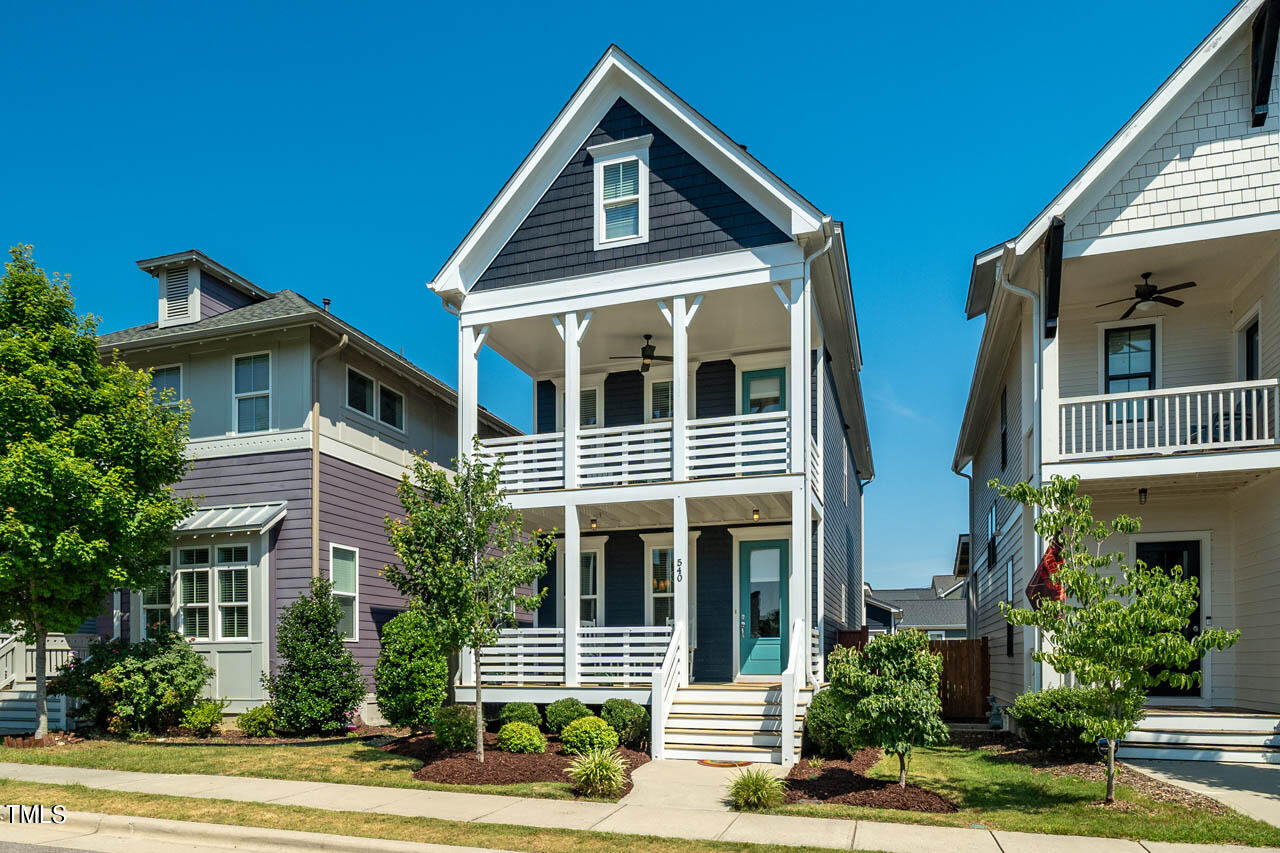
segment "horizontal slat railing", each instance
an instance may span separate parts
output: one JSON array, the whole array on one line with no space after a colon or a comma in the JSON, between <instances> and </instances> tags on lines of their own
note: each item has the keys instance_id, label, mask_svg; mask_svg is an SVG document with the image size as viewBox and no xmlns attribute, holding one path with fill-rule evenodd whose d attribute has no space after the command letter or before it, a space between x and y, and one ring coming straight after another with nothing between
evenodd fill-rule
<instances>
[{"instance_id":1,"label":"horizontal slat railing","mask_svg":"<svg viewBox=\"0 0 1280 853\"><path fill-rule=\"evenodd\" d=\"M492 466L500 457L502 461L501 486L505 491L513 493L562 488L564 484L564 437L562 432L553 432L481 440L479 458Z\"/></svg>"},{"instance_id":2,"label":"horizontal slat railing","mask_svg":"<svg viewBox=\"0 0 1280 853\"><path fill-rule=\"evenodd\" d=\"M559 628L524 628L503 630L496 644L480 648L480 675L482 683L525 686L558 685L564 683L564 630Z\"/></svg>"},{"instance_id":3,"label":"horizontal slat railing","mask_svg":"<svg viewBox=\"0 0 1280 853\"><path fill-rule=\"evenodd\" d=\"M603 627L579 629L579 676L582 684L603 684L625 686L644 686L649 684L653 672L661 666L672 636L672 628L665 626L640 626L636 627Z\"/></svg>"},{"instance_id":4,"label":"horizontal slat railing","mask_svg":"<svg viewBox=\"0 0 1280 853\"><path fill-rule=\"evenodd\" d=\"M1262 380L1098 395L1062 399L1059 406L1059 451L1062 459L1083 459L1256 447L1276 445L1280 430L1280 379Z\"/></svg>"},{"instance_id":5,"label":"horizontal slat railing","mask_svg":"<svg viewBox=\"0 0 1280 853\"><path fill-rule=\"evenodd\" d=\"M672 473L672 428L670 420L655 423L610 427L581 429L579 433L578 467L580 484L584 486L619 485L670 480Z\"/></svg>"},{"instance_id":6,"label":"horizontal slat railing","mask_svg":"<svg viewBox=\"0 0 1280 853\"><path fill-rule=\"evenodd\" d=\"M692 420L687 424L687 464L689 477L726 477L764 474L785 473L788 468L790 429L789 413L784 411Z\"/></svg>"}]
</instances>

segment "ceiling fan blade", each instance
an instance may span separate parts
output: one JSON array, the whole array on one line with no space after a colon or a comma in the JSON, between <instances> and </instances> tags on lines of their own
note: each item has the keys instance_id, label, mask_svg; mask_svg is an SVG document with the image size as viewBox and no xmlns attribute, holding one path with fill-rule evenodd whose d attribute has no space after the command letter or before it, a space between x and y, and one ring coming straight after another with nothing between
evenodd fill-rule
<instances>
[{"instance_id":1,"label":"ceiling fan blade","mask_svg":"<svg viewBox=\"0 0 1280 853\"><path fill-rule=\"evenodd\" d=\"M641 356L631 355L626 356L611 356L610 359L636 359L641 358Z\"/></svg>"},{"instance_id":2,"label":"ceiling fan blade","mask_svg":"<svg viewBox=\"0 0 1280 853\"><path fill-rule=\"evenodd\" d=\"M1137 300L1141 297L1133 296L1123 298L1109 301L1096 306L1099 308L1132 300Z\"/></svg>"},{"instance_id":3,"label":"ceiling fan blade","mask_svg":"<svg viewBox=\"0 0 1280 853\"><path fill-rule=\"evenodd\" d=\"M651 362L649 360L645 360L640 367L640 372L644 373L648 372L651 366Z\"/></svg>"},{"instance_id":4,"label":"ceiling fan blade","mask_svg":"<svg viewBox=\"0 0 1280 853\"><path fill-rule=\"evenodd\" d=\"M671 362L673 361L673 357L655 355L651 357L651 361Z\"/></svg>"},{"instance_id":5,"label":"ceiling fan blade","mask_svg":"<svg viewBox=\"0 0 1280 853\"><path fill-rule=\"evenodd\" d=\"M1152 296L1152 301L1162 303L1176 308L1186 304L1181 300L1176 299L1159 295Z\"/></svg>"},{"instance_id":6,"label":"ceiling fan blade","mask_svg":"<svg viewBox=\"0 0 1280 853\"><path fill-rule=\"evenodd\" d=\"M1160 294L1196 287L1197 283L1193 281L1189 281L1183 283L1158 289L1155 293Z\"/></svg>"},{"instance_id":7,"label":"ceiling fan blade","mask_svg":"<svg viewBox=\"0 0 1280 853\"><path fill-rule=\"evenodd\" d=\"M1123 313L1119 319L1122 320L1128 319L1134 312L1142 300L1139 300L1130 305L1127 310Z\"/></svg>"}]
</instances>

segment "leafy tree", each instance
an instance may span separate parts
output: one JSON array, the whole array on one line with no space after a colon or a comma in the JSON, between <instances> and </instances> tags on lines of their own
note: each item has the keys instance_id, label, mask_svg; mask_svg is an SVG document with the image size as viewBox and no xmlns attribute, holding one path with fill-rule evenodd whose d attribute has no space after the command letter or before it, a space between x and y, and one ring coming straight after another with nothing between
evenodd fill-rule
<instances>
[{"instance_id":1,"label":"leafy tree","mask_svg":"<svg viewBox=\"0 0 1280 853\"><path fill-rule=\"evenodd\" d=\"M0 286L0 624L15 622L25 642L35 643L37 737L48 731L46 652L48 634L73 632L84 620L99 613L108 593L118 588L143 588L160 582L173 527L195 508L190 500L176 497L169 487L184 475L188 413L183 406L165 407L152 391L148 372L133 370L114 357L105 364L100 358L94 317L78 317L67 279L55 274L52 282L34 260L31 245L13 247Z\"/></svg>"},{"instance_id":2,"label":"leafy tree","mask_svg":"<svg viewBox=\"0 0 1280 853\"><path fill-rule=\"evenodd\" d=\"M535 609L541 602L546 588L533 595L519 595L517 589L534 584L546 570L545 563L553 546L551 534L525 534L521 515L507 504L500 486L500 464L489 466L474 452L455 461L455 475L429 464L425 456L416 457L411 476L404 476L397 492L405 511L404 520L386 518L386 530L401 563L384 567L385 579L419 606L434 631L439 648L455 653L466 647L477 649L495 642L502 628L514 624L514 609ZM484 761L483 714L475 714L475 742L477 758ZM475 655L475 703L478 710L483 707L479 654Z\"/></svg>"},{"instance_id":3,"label":"leafy tree","mask_svg":"<svg viewBox=\"0 0 1280 853\"><path fill-rule=\"evenodd\" d=\"M879 635L863 648L839 647L833 650L828 663L829 688L835 695L837 707L843 706L854 739L898 756L899 763L899 785L905 787L908 764L913 748L946 742L949 733L941 718L942 707L939 689L942 666L941 656L930 653L928 635L914 630Z\"/></svg>"},{"instance_id":4,"label":"leafy tree","mask_svg":"<svg viewBox=\"0 0 1280 853\"><path fill-rule=\"evenodd\" d=\"M380 711L392 725L408 727L415 731L427 730L432 726L445 698L448 679L447 660L435 644L434 635L429 622L417 608L412 607L386 622L381 635L381 650L375 667L374 676Z\"/></svg>"},{"instance_id":5,"label":"leafy tree","mask_svg":"<svg viewBox=\"0 0 1280 853\"><path fill-rule=\"evenodd\" d=\"M1063 673L1072 672L1080 685L1095 688L1084 705L1083 739L1106 742L1106 803L1114 802L1116 748L1141 717L1141 707L1152 687L1164 683L1183 690L1199 686L1201 673L1186 668L1211 650L1229 648L1238 641L1240 632L1211 627L1190 638L1185 633L1198 601L1198 578L1183 576L1182 566L1154 567L1139 561L1129 567L1124 553L1103 553L1104 544L1111 536L1138 533L1141 521L1124 514L1107 523L1093 518L1091 497L1078 493L1079 479L1056 477L1040 488L1021 482L1007 488L994 479L988 484L1004 497L1040 510L1034 528L1044 540L1059 548L1062 564L1053 576L1065 593L1065 601L1042 599L1037 610L1014 608L1002 602L1001 609L1011 624L1038 627L1052 638L1050 650L1033 652L1033 658Z\"/></svg>"},{"instance_id":6,"label":"leafy tree","mask_svg":"<svg viewBox=\"0 0 1280 853\"><path fill-rule=\"evenodd\" d=\"M343 618L342 606L333 598L331 582L322 578L312 578L310 595L304 594L284 609L277 630L277 648L281 661L275 673L263 676L262 681L269 693L277 727L288 731L302 733L335 733L343 730L364 698L366 689L360 666L345 643L340 625Z\"/></svg>"}]
</instances>

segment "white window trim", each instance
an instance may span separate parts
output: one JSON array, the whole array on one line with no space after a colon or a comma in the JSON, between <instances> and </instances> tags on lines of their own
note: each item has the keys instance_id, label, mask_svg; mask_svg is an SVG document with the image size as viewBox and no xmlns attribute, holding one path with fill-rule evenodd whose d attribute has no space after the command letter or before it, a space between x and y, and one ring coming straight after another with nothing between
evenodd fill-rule
<instances>
[{"instance_id":1,"label":"white window trim","mask_svg":"<svg viewBox=\"0 0 1280 853\"><path fill-rule=\"evenodd\" d=\"M664 365L660 367L652 366L648 372L642 374L644 381L644 388L643 395L644 401L643 422L647 424L657 422L670 422L674 416L674 372L672 366ZM659 382L672 382L672 416L655 420L652 415L653 407L653 385Z\"/></svg>"},{"instance_id":2,"label":"white window trim","mask_svg":"<svg viewBox=\"0 0 1280 853\"><path fill-rule=\"evenodd\" d=\"M1251 306L1233 326L1232 335L1236 366L1235 371L1238 381L1245 381L1246 359L1244 333L1256 320L1259 325L1260 351L1261 347L1262 316L1261 301L1260 299ZM1260 375L1262 370L1261 362L1259 368ZM1259 354L1261 360L1261 350Z\"/></svg>"},{"instance_id":3,"label":"white window trim","mask_svg":"<svg viewBox=\"0 0 1280 853\"><path fill-rule=\"evenodd\" d=\"M274 361L271 350L258 351L234 354L231 358L231 383L232 397L231 408L232 428L230 434L239 435L251 435L268 433L273 431L274 410L273 403L273 389L275 376ZM268 385L266 391L256 391L241 393L235 393L235 369L236 363L239 359L252 357L265 354L268 359ZM238 404L239 400L266 395L268 403L268 426L267 430L247 431L240 432L238 418Z\"/></svg>"},{"instance_id":4,"label":"white window trim","mask_svg":"<svg viewBox=\"0 0 1280 853\"><path fill-rule=\"evenodd\" d=\"M173 607L173 629L189 642L204 643L215 641L216 634L213 622L216 612L215 600L216 596L215 582L211 560L200 564L180 567L175 564L171 586L171 600ZM182 604L180 577L185 574L193 574L203 571L207 576L207 601L196 604ZM186 634L181 625L185 611L204 609L207 613L208 636L197 637Z\"/></svg>"},{"instance_id":5,"label":"white window trim","mask_svg":"<svg viewBox=\"0 0 1280 853\"><path fill-rule=\"evenodd\" d=\"M594 214L593 247L596 251L644 243L649 240L649 147L653 139L652 133L642 136L610 142L588 147L587 151L593 162L593 206ZM605 165L634 160L638 161L638 235L608 240L604 239L605 226L603 188L604 182L603 174Z\"/></svg>"},{"instance_id":6,"label":"white window trim","mask_svg":"<svg viewBox=\"0 0 1280 853\"><path fill-rule=\"evenodd\" d=\"M670 532L646 533L640 534L645 546L644 550L645 570L644 584L645 624L652 625L654 617L652 582L653 584L652 559L654 549L674 549L674 531ZM691 648L697 648L697 624L696 543L702 531L692 530L688 532L688 553L689 617L688 640ZM672 612L674 617L674 586L672 597Z\"/></svg>"},{"instance_id":7,"label":"white window trim","mask_svg":"<svg viewBox=\"0 0 1280 853\"><path fill-rule=\"evenodd\" d=\"M382 382L377 381L375 391L375 406L377 413L377 420L378 424L401 434L406 433L408 416L407 411L407 397L402 391L395 387ZM397 395L401 402L401 425L397 426L383 419L382 414L382 393L384 389Z\"/></svg>"},{"instance_id":8,"label":"white window trim","mask_svg":"<svg viewBox=\"0 0 1280 853\"><path fill-rule=\"evenodd\" d=\"M605 594L606 574L604 545L608 537L592 537L588 538L580 538L579 558L589 553L596 555L596 594L590 596L581 594L581 584L579 588L579 606L574 613L575 624L582 628L581 609L581 600L586 599L595 600L597 617L595 627L606 627ZM575 570L581 571L580 564Z\"/></svg>"},{"instance_id":9,"label":"white window trim","mask_svg":"<svg viewBox=\"0 0 1280 853\"><path fill-rule=\"evenodd\" d=\"M581 374L580 379L580 394L593 389L596 393L596 403L597 407L596 418L597 422L595 426L580 426L579 429L593 429L603 427L605 414L604 382L605 374ZM557 406L556 419L557 431L564 432L564 377L558 377L554 381L557 393ZM581 396L579 406L579 412L581 417Z\"/></svg>"},{"instance_id":10,"label":"white window trim","mask_svg":"<svg viewBox=\"0 0 1280 853\"><path fill-rule=\"evenodd\" d=\"M347 364L344 380L344 393L343 404L344 408L372 422L378 422L379 402L378 388L379 384L376 379L359 369ZM350 405L350 381L352 372L369 382L371 389L371 412L367 413Z\"/></svg>"},{"instance_id":11,"label":"white window trim","mask_svg":"<svg viewBox=\"0 0 1280 853\"><path fill-rule=\"evenodd\" d=\"M250 642L253 638L253 585L254 575L253 570L252 549L248 542L221 544L212 547L211 580L213 587L209 596L214 599L216 626L210 626L210 637L222 642ZM223 602L221 594L220 572L225 570L244 570L246 574L246 599L242 601ZM223 607L243 607L246 611L246 637L227 637L223 635L222 622L222 611ZM246 547L246 559L242 562L230 561L224 562L218 559L218 549Z\"/></svg>"},{"instance_id":12,"label":"white window trim","mask_svg":"<svg viewBox=\"0 0 1280 853\"><path fill-rule=\"evenodd\" d=\"M168 615L168 622L171 631L174 623L175 599L174 591L175 569L177 559L176 549L170 548L168 562L164 567L168 573L168 579L170 588L168 605L146 606L144 596L145 590L139 590L136 594L136 599L138 603L138 612L141 617L137 630L137 637L144 640L148 638L147 623L147 611L164 609Z\"/></svg>"},{"instance_id":13,"label":"white window trim","mask_svg":"<svg viewBox=\"0 0 1280 853\"><path fill-rule=\"evenodd\" d=\"M742 394L743 374L762 370L783 369L786 385L783 396L783 412L790 412L792 380L789 355L786 350L745 356L732 356L735 366L734 409L735 415L741 415L743 406Z\"/></svg>"},{"instance_id":14,"label":"white window trim","mask_svg":"<svg viewBox=\"0 0 1280 853\"><path fill-rule=\"evenodd\" d=\"M1153 390L1163 388L1162 366L1164 351L1162 324L1163 315L1140 318L1131 317L1125 320L1096 323L1098 339L1098 394L1107 394L1106 385L1107 372L1106 361L1106 334L1108 330L1150 326L1154 326L1154 336L1153 371L1154 379Z\"/></svg>"},{"instance_id":15,"label":"white window trim","mask_svg":"<svg viewBox=\"0 0 1280 853\"><path fill-rule=\"evenodd\" d=\"M360 548L336 542L330 542L329 557L329 580L332 588L333 578L333 553L335 549L341 549L353 552L355 556L355 587L354 594L334 591L331 593L336 597L353 598L353 605L352 636L343 638L343 642L350 643L358 643L360 631L360 611L359 606L360 594Z\"/></svg>"},{"instance_id":16,"label":"white window trim","mask_svg":"<svg viewBox=\"0 0 1280 853\"><path fill-rule=\"evenodd\" d=\"M167 408L176 408L180 405L184 398L184 394L185 374L182 363L156 365L150 368L152 374L159 370L178 369L178 387L176 396L174 400L170 402L162 403Z\"/></svg>"}]
</instances>

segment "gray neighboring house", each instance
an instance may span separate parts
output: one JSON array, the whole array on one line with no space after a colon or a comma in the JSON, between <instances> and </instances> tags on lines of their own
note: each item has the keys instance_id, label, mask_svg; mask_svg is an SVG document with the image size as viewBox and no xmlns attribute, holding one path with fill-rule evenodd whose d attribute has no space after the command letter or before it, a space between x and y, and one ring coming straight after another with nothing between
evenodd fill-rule
<instances>
[{"instance_id":1,"label":"gray neighboring house","mask_svg":"<svg viewBox=\"0 0 1280 853\"><path fill-rule=\"evenodd\" d=\"M230 700L229 712L238 712L265 700L259 677L275 663L275 628L283 608L307 590L313 576L330 578L347 612L349 642L371 685L382 625L405 606L402 598L378 573L395 558L384 533L384 517L401 513L395 487L415 452L426 451L430 459L448 465L456 453L457 415L455 390L292 290L266 291L194 249L137 262L158 281L157 321L101 336L103 357L114 351L131 366L153 370L153 384L190 403L190 469L177 489L196 498L200 509L174 530L170 582L154 589L119 593L96 627L98 635L143 638L155 624L166 623L188 637L217 670L209 695ZM482 437L513 436L515 428L482 410L478 430ZM363 713L377 718L367 702Z\"/></svg>"},{"instance_id":2,"label":"gray neighboring house","mask_svg":"<svg viewBox=\"0 0 1280 853\"><path fill-rule=\"evenodd\" d=\"M968 636L967 625L966 579L962 575L934 575L929 586L921 588L877 589L873 590L868 586L866 593L867 609L867 623L872 633L890 632L910 628L924 631L933 639L963 639Z\"/></svg>"}]
</instances>

